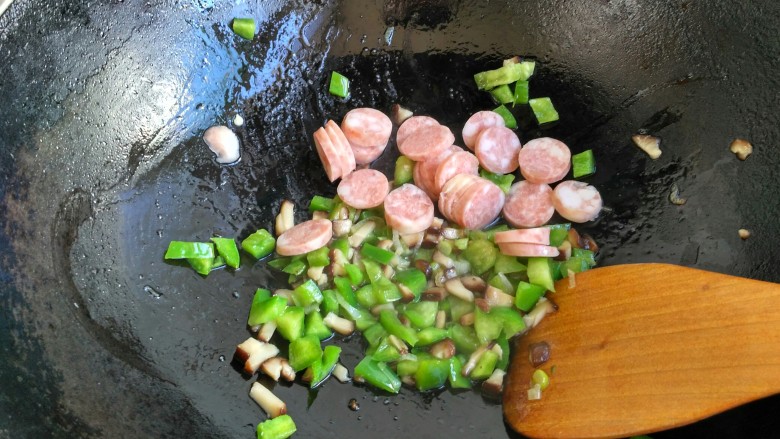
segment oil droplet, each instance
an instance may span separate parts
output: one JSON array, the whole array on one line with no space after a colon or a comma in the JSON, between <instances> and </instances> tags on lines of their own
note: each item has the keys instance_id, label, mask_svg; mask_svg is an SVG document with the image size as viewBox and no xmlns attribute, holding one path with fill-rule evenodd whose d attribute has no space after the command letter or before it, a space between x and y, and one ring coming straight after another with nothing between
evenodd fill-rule
<instances>
[{"instance_id":1,"label":"oil droplet","mask_svg":"<svg viewBox=\"0 0 780 439\"><path fill-rule=\"evenodd\" d=\"M218 359L220 362L224 362L225 360L225 355L220 355L218 358Z\"/></svg>"},{"instance_id":2,"label":"oil droplet","mask_svg":"<svg viewBox=\"0 0 780 439\"><path fill-rule=\"evenodd\" d=\"M163 295L162 293L156 290L152 287L148 285L147 285L143 287L143 290L149 294L152 298L158 299L162 297Z\"/></svg>"}]
</instances>

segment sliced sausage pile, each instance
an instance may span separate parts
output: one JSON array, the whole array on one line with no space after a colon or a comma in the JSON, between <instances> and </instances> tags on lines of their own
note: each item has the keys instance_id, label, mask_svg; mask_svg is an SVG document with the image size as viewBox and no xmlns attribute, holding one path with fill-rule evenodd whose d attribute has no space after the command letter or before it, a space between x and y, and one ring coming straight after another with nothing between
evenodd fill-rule
<instances>
[{"instance_id":1,"label":"sliced sausage pile","mask_svg":"<svg viewBox=\"0 0 780 439\"><path fill-rule=\"evenodd\" d=\"M596 219L602 207L601 196L594 187L578 181L563 181L553 189L550 185L559 182L570 172L571 152L563 142L550 138L536 138L523 145L515 132L505 127L501 116L491 111L478 111L466 121L461 134L467 150L455 145L455 136L449 128L429 116L411 116L399 126L395 137L399 152L416 162L413 173L414 185L406 184L391 191L391 184L381 172L370 169L355 170L357 165L368 165L379 157L387 147L393 128L391 120L382 112L368 108L356 108L346 114L340 126L331 120L313 134L315 145L330 182L342 178L337 191L340 198L352 208L367 209L384 205L386 223L402 234L416 233L427 229L433 221L434 201L447 219L469 229L480 229L492 224L500 214L513 227L526 228L496 237L496 241L506 254L517 256L556 256L558 250L549 246L549 229L538 228L548 222L556 211L568 221L584 222ZM506 195L496 184L479 175L480 167L495 174L507 174L519 171L524 180L514 184ZM322 240L318 226L315 242Z\"/></svg>"}]
</instances>

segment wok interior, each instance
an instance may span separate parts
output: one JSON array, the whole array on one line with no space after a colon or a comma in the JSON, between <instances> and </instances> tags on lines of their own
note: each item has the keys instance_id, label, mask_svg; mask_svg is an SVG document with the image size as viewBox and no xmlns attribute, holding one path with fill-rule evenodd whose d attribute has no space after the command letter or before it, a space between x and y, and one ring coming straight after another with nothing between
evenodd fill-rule
<instances>
[{"instance_id":1,"label":"wok interior","mask_svg":"<svg viewBox=\"0 0 780 439\"><path fill-rule=\"evenodd\" d=\"M591 182L601 189L608 210L597 223L585 227L603 247L600 264L663 261L778 282L780 273L772 264L771 236L778 234L776 190L763 182L777 176L778 125L768 122L780 104L770 63L779 53L769 38L776 17L756 7L728 3L550 2L434 2L248 3L193 1L172 5L133 1L87 6L72 1L16 2L0 20L0 68L2 72L0 130L4 233L2 341L8 359L0 370L0 410L13 414L0 427L12 432L58 437L151 436L249 437L264 414L246 397L250 383L229 365L233 348L247 336L245 317L255 287L281 285L275 275L246 259L241 271L217 271L204 280L189 270L161 261L164 248L171 239L205 240L214 234L243 237L260 227L269 227L282 198L296 202L299 221L312 194L333 195L312 147L309 134L330 117L337 120L350 108L367 105L387 111L396 102L439 119L456 133L471 112L493 106L486 94L475 91L470 75L517 53L537 59L538 71L531 83L531 96L552 96L563 122L545 132L528 125L520 133L522 141L543 135L563 139L574 152L594 148L599 168ZM499 408L472 392L421 395L405 389L398 397L378 394L369 389L330 382L313 394L301 386L276 386L304 436L363 437L381 429L385 436L413 433L427 437L514 437L504 426ZM778 426L767 413L778 405L776 397L661 436L670 437L730 432L761 438ZM244 116L241 163L233 167L218 166L198 137L210 124L228 123L237 112ZM663 157L650 162L629 141L639 130L663 137ZM352 97L344 103L325 94L328 75L334 68L352 79ZM256 16L260 33L252 43L237 39L226 25L237 16ZM748 137L757 148L756 157L740 164L726 149L734 137ZM667 201L670 184L677 183L689 201L680 208ZM343 362L352 367L361 357L358 341L348 342ZM742 243L735 232L743 226L756 231L756 238ZM391 170L394 157L388 152L376 165ZM362 410L352 413L346 406L356 397Z\"/></svg>"}]
</instances>

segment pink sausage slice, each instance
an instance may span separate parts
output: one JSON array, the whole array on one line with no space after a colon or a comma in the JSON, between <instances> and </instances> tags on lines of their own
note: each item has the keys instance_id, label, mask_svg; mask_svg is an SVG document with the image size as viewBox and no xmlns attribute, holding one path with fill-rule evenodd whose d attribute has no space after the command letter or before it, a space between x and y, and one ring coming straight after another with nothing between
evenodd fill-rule
<instances>
[{"instance_id":1,"label":"pink sausage slice","mask_svg":"<svg viewBox=\"0 0 780 439\"><path fill-rule=\"evenodd\" d=\"M454 143L455 138L449 128L441 125L431 126L423 127L411 133L398 146L399 151L404 155L415 161L424 161L430 158L440 155Z\"/></svg>"},{"instance_id":2,"label":"pink sausage slice","mask_svg":"<svg viewBox=\"0 0 780 439\"><path fill-rule=\"evenodd\" d=\"M390 190L390 185L385 175L378 171L371 169L362 169L353 172L343 178L339 184L337 190L339 197L348 205L357 209L369 209L381 205Z\"/></svg>"},{"instance_id":3,"label":"pink sausage slice","mask_svg":"<svg viewBox=\"0 0 780 439\"><path fill-rule=\"evenodd\" d=\"M466 228L476 230L481 229L492 223L496 219L500 213L505 201L505 194L499 187L490 181L480 177L476 177L477 179L463 195L460 199L455 201L453 216L459 220L459 224Z\"/></svg>"},{"instance_id":4,"label":"pink sausage slice","mask_svg":"<svg viewBox=\"0 0 780 439\"><path fill-rule=\"evenodd\" d=\"M497 244L514 242L523 243L527 243L545 245L550 245L550 229L546 227L537 227L539 228L522 229L518 229L501 232L496 232L494 239Z\"/></svg>"},{"instance_id":5,"label":"pink sausage slice","mask_svg":"<svg viewBox=\"0 0 780 439\"><path fill-rule=\"evenodd\" d=\"M429 228L433 222L434 208L432 201L422 190L411 184L405 184L390 192L385 198L384 202L385 218L388 226L396 230L401 234L407 234L420 232Z\"/></svg>"},{"instance_id":6,"label":"pink sausage slice","mask_svg":"<svg viewBox=\"0 0 780 439\"><path fill-rule=\"evenodd\" d=\"M467 174L478 175L479 161L475 155L466 151L458 151L444 158L438 166L433 179L433 189L440 193L446 183L455 176L461 174Z\"/></svg>"},{"instance_id":7,"label":"pink sausage slice","mask_svg":"<svg viewBox=\"0 0 780 439\"><path fill-rule=\"evenodd\" d=\"M549 185L545 184L537 184L526 181L521 181L512 186L502 212L504 217L508 223L515 227L537 227L546 224L552 217L555 211L553 203L553 192Z\"/></svg>"},{"instance_id":8,"label":"pink sausage slice","mask_svg":"<svg viewBox=\"0 0 780 439\"><path fill-rule=\"evenodd\" d=\"M326 131L331 140L332 143L338 154L340 160L342 171L341 176L342 178L346 176L356 168L356 161L352 150L346 137L338 125L330 119L325 126Z\"/></svg>"},{"instance_id":9,"label":"pink sausage slice","mask_svg":"<svg viewBox=\"0 0 780 439\"><path fill-rule=\"evenodd\" d=\"M353 154L355 158L356 164L360 165L364 165L369 164L381 156L385 149L386 149L387 143L381 145L366 147L350 143Z\"/></svg>"},{"instance_id":10,"label":"pink sausage slice","mask_svg":"<svg viewBox=\"0 0 780 439\"><path fill-rule=\"evenodd\" d=\"M332 222L326 219L314 219L296 225L279 236L276 246L276 250L279 255L286 256L292 256L304 254L323 247L328 244L332 236Z\"/></svg>"},{"instance_id":11,"label":"pink sausage slice","mask_svg":"<svg viewBox=\"0 0 780 439\"><path fill-rule=\"evenodd\" d=\"M347 112L342 121L341 127L350 143L360 146L369 147L373 147L377 145L385 145L389 140L392 129L392 122L388 116L378 110L370 108L357 108Z\"/></svg>"},{"instance_id":12,"label":"pink sausage slice","mask_svg":"<svg viewBox=\"0 0 780 439\"><path fill-rule=\"evenodd\" d=\"M597 217L601 210L603 203L600 194L596 188L583 182L570 180L562 182L556 186L552 199L555 208L561 216L572 222L582 223L593 220Z\"/></svg>"},{"instance_id":13,"label":"pink sausage slice","mask_svg":"<svg viewBox=\"0 0 780 439\"><path fill-rule=\"evenodd\" d=\"M498 243L499 249L504 255L522 257L555 257L559 255L559 250L555 247L547 245L524 243L516 243Z\"/></svg>"},{"instance_id":14,"label":"pink sausage slice","mask_svg":"<svg viewBox=\"0 0 780 439\"><path fill-rule=\"evenodd\" d=\"M454 216L455 211L454 207L457 201L459 201L463 195L474 183L478 177L471 174L459 174L452 177L443 187L438 202L439 210L448 220L459 224L462 222L459 217Z\"/></svg>"},{"instance_id":15,"label":"pink sausage slice","mask_svg":"<svg viewBox=\"0 0 780 439\"><path fill-rule=\"evenodd\" d=\"M436 126L440 125L437 120L427 116L412 116L402 123L399 128L396 135L396 142L398 146L413 132L423 127Z\"/></svg>"},{"instance_id":16,"label":"pink sausage slice","mask_svg":"<svg viewBox=\"0 0 780 439\"><path fill-rule=\"evenodd\" d=\"M484 129L494 126L505 126L503 118L493 111L481 111L472 115L465 124L462 130L462 135L464 143L470 150L474 150L475 148L477 138Z\"/></svg>"},{"instance_id":17,"label":"pink sausage slice","mask_svg":"<svg viewBox=\"0 0 780 439\"><path fill-rule=\"evenodd\" d=\"M332 182L338 179L342 174L342 161L340 156L323 126L313 133L313 138L318 155L322 163L329 180Z\"/></svg>"},{"instance_id":18,"label":"pink sausage slice","mask_svg":"<svg viewBox=\"0 0 780 439\"><path fill-rule=\"evenodd\" d=\"M519 153L518 161L521 173L529 182L550 184L561 180L568 172L570 168L571 154L569 148L561 141L554 139L545 137L535 139L526 143Z\"/></svg>"},{"instance_id":19,"label":"pink sausage slice","mask_svg":"<svg viewBox=\"0 0 780 439\"><path fill-rule=\"evenodd\" d=\"M416 162L415 167L414 180L418 187L422 188L429 196L433 201L437 200L441 191L441 187L435 184L435 177L440 164L454 154L463 151L459 146L452 145L442 153L436 156L429 158L422 162Z\"/></svg>"},{"instance_id":20,"label":"pink sausage slice","mask_svg":"<svg viewBox=\"0 0 780 439\"><path fill-rule=\"evenodd\" d=\"M475 153L481 165L490 172L505 174L513 172L518 168L518 154L521 149L521 143L518 137L511 129L501 126L495 126L484 129L477 138L475 146Z\"/></svg>"}]
</instances>

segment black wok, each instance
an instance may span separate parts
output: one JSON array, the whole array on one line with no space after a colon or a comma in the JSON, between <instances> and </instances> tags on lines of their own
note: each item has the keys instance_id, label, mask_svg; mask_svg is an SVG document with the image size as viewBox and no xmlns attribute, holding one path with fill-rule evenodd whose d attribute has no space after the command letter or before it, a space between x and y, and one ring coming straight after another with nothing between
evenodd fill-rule
<instances>
[{"instance_id":1,"label":"black wok","mask_svg":"<svg viewBox=\"0 0 780 439\"><path fill-rule=\"evenodd\" d=\"M470 112L492 107L488 97L475 91L469 76L517 53L539 61L531 96L553 96L563 121L545 132L529 126L520 131L524 141L543 134L563 139L577 152L594 147L600 170L591 182L600 188L608 209L599 221L586 227L602 245L601 264L662 261L777 282L780 142L778 79L780 7L777 2L685 1L394 1L294 2L193 0L189 1L15 1L0 19L0 289L0 437L214 437L249 438L265 415L246 397L250 383L229 365L235 345L247 336L245 318L254 288L279 282L260 265L247 260L241 271L219 271L203 279L192 271L163 263L162 252L171 239L206 239L214 233L237 237L270 225L280 199L289 198L302 207L313 194L334 194L312 149L309 134L327 118L339 119L349 107L370 106L386 110L396 101L436 117L457 131ZM385 395L364 388L330 382L314 395L299 385L275 388L298 424L300 437L515 437L503 424L500 408L473 392ZM773 397L657 437L777 437L779 398ZM214 123L229 123L235 113L244 115L242 162L232 168L217 165L199 138L203 130ZM326 78L335 68L353 79L353 97L345 103L325 95ZM653 162L631 144L630 136L642 130L663 138L664 155ZM261 23L254 42L241 41L228 30L230 19L250 15ZM749 138L756 152L741 163L727 149L735 137ZM666 198L674 182L688 203L675 207ZM349 343L344 362L355 365L360 347ZM754 231L750 239L741 242L736 231L743 227ZM351 397L361 404L358 413L346 408ZM378 166L387 168L394 158L387 153Z\"/></svg>"}]
</instances>

